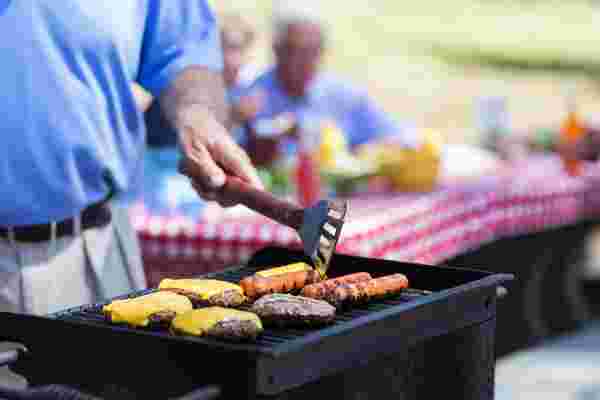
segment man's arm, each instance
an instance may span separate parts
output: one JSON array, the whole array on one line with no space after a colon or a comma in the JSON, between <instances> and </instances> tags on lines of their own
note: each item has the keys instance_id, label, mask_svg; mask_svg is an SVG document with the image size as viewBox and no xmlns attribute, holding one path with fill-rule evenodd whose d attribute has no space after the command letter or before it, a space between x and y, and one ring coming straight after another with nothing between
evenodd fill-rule
<instances>
[{"instance_id":1,"label":"man's arm","mask_svg":"<svg viewBox=\"0 0 600 400\"><path fill-rule=\"evenodd\" d=\"M207 0L147 0L140 65L137 80L144 87L158 100L165 118L177 133L182 154L182 169L189 177L200 195L210 200L217 200L223 204L229 202L218 195L225 180L226 174L236 176L260 187L260 181L246 154L235 143L226 130L227 109L222 78L223 61L218 24Z\"/></svg>"},{"instance_id":2,"label":"man's arm","mask_svg":"<svg viewBox=\"0 0 600 400\"><path fill-rule=\"evenodd\" d=\"M176 127L184 120L187 112L193 108L197 111L211 115L221 124L228 127L229 123L229 108L226 101L226 93L223 79L221 74L210 70L204 67L193 66L186 69L179 74L170 86L161 95L159 99L161 107L166 119Z\"/></svg>"},{"instance_id":3,"label":"man's arm","mask_svg":"<svg viewBox=\"0 0 600 400\"><path fill-rule=\"evenodd\" d=\"M226 175L234 175L256 186L261 187L260 179L248 156L235 142L224 126L229 125L228 111L223 80L220 74L203 67L194 66L184 69L161 94L159 100L166 119L178 133L180 146L183 154L182 171L192 179L192 184L202 197L220 202L225 205L233 204L228 200L220 197L218 192L225 182Z\"/></svg>"}]
</instances>

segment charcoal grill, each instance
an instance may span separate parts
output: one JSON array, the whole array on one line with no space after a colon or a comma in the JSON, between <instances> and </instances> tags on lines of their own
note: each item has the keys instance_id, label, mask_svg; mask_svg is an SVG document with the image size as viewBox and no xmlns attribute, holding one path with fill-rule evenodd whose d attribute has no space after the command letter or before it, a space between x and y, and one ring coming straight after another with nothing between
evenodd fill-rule
<instances>
[{"instance_id":1,"label":"charcoal grill","mask_svg":"<svg viewBox=\"0 0 600 400\"><path fill-rule=\"evenodd\" d=\"M106 323L100 313L103 303L74 308L46 316L30 316L2 313L0 339L24 344L28 351L12 368L34 384L68 383L100 396L107 383L120 386L132 398L167 399L207 385L216 385L221 388L222 398L253 399L304 399L308 396L339 399L380 398L431 398L440 390L446 397L460 399L493 399L494 337L497 289L513 276L482 271L421 265L335 254L328 273L332 277L366 270L375 277L398 272L407 275L413 289L394 298L340 312L333 325L319 329L267 329L256 342L236 343L213 339L173 336L168 333L115 326ZM300 261L308 261L300 251L271 247L257 252L247 265L205 275L211 278L236 282L260 269ZM133 297L147 294L149 290L121 297Z\"/></svg>"}]
</instances>

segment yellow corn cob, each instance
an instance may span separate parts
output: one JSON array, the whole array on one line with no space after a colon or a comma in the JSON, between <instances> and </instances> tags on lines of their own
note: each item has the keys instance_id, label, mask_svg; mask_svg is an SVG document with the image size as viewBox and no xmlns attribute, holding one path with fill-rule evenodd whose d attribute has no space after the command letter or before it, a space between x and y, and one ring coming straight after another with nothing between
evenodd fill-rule
<instances>
[{"instance_id":1,"label":"yellow corn cob","mask_svg":"<svg viewBox=\"0 0 600 400\"><path fill-rule=\"evenodd\" d=\"M284 266L278 267L256 272L256 275L262 277L270 277L283 274L290 273L290 272L309 271L313 268L307 264L302 262L298 262Z\"/></svg>"}]
</instances>

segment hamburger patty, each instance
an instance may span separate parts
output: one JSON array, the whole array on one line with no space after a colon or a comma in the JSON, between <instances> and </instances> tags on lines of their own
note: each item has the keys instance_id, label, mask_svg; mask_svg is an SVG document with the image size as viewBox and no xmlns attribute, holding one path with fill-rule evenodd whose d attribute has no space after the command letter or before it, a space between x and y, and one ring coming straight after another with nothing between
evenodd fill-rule
<instances>
[{"instance_id":1,"label":"hamburger patty","mask_svg":"<svg viewBox=\"0 0 600 400\"><path fill-rule=\"evenodd\" d=\"M245 296L241 293L235 290L227 289L218 294L213 295L206 300L199 295L193 292L174 288L163 289L164 290L169 291L188 297L194 306L195 307L206 307L210 306L231 307L237 307L245 302Z\"/></svg>"},{"instance_id":2,"label":"hamburger patty","mask_svg":"<svg viewBox=\"0 0 600 400\"><path fill-rule=\"evenodd\" d=\"M171 326L171 331L176 335L208 336L233 340L243 340L254 339L262 333L263 329L261 319L256 315L249 312L214 306L195 310L176 316L173 320Z\"/></svg>"},{"instance_id":3,"label":"hamburger patty","mask_svg":"<svg viewBox=\"0 0 600 400\"><path fill-rule=\"evenodd\" d=\"M327 324L333 322L336 312L336 308L324 301L304 297L285 294L273 294L262 297L253 304L251 310L258 315L265 324L284 326L307 326Z\"/></svg>"},{"instance_id":4,"label":"hamburger patty","mask_svg":"<svg viewBox=\"0 0 600 400\"><path fill-rule=\"evenodd\" d=\"M248 339L256 339L263 329L253 321L249 320L225 319L220 321L213 327L207 330L206 334L209 336L233 340Z\"/></svg>"}]
</instances>

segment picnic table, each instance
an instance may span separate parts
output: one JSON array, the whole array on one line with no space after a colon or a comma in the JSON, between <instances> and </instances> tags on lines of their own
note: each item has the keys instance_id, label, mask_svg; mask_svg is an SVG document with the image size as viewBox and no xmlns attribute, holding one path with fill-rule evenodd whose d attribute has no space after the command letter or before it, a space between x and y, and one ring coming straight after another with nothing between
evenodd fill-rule
<instances>
[{"instance_id":1,"label":"picnic table","mask_svg":"<svg viewBox=\"0 0 600 400\"><path fill-rule=\"evenodd\" d=\"M539 271L548 271L560 259L564 259L564 252L576 248L589 230L589 224L600 212L600 168L593 164L586 165L583 176L573 177L566 175L559 159L551 155L533 156L495 174L460 182L444 182L433 191L426 193L385 193L361 194L349 198L349 212L337 250L341 253L428 264L444 264L516 273L519 282L515 289L520 295L507 296L511 311L503 314L516 319L515 309L528 309L532 294L531 280L539 279ZM156 215L140 204L133 209L133 221L141 239L145 268L150 285L155 285L164 277L186 277L221 269L226 266L242 263L259 249L268 246L283 246L300 247L299 239L294 231L241 207L226 210L215 207L195 219L176 215ZM547 335L551 330L530 326L520 343L530 343L532 339ZM536 325L543 317L538 309L538 316L523 315L524 323ZM499 326L512 327L512 323L500 323Z\"/></svg>"}]
</instances>

